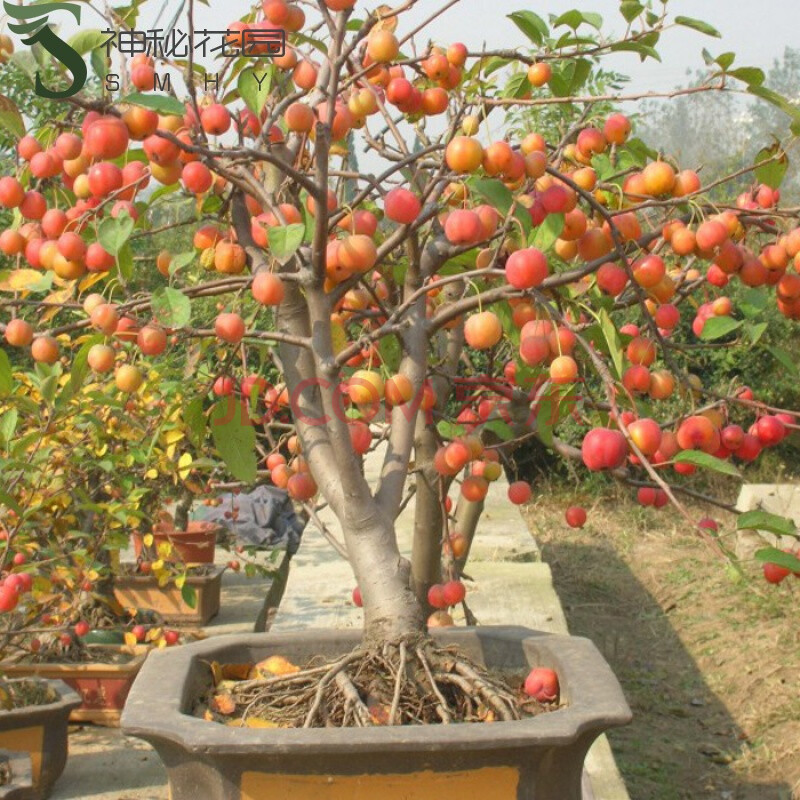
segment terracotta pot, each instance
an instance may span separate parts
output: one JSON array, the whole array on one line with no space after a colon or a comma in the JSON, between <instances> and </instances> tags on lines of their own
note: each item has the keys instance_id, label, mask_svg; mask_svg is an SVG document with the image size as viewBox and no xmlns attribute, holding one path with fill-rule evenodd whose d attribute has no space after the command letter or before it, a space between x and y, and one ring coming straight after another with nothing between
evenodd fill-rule
<instances>
[{"instance_id":1,"label":"terracotta pot","mask_svg":"<svg viewBox=\"0 0 800 800\"><path fill-rule=\"evenodd\" d=\"M132 684L147 656L149 648L142 645L135 648L132 653L126 648L110 646L91 646L91 651L97 654L98 662L82 663L36 663L32 664L0 662L0 672L10 677L38 677L61 680L77 692L82 701L81 705L71 711L69 719L73 722L85 722L114 727L119 725L120 716ZM103 656L112 653L130 653L130 660L120 663L102 663Z\"/></svg>"},{"instance_id":2,"label":"terracotta pot","mask_svg":"<svg viewBox=\"0 0 800 800\"><path fill-rule=\"evenodd\" d=\"M195 592L196 602L194 609L187 603L183 591L171 581L165 586L159 586L157 578L152 575L122 575L115 577L113 590L115 598L125 608L150 609L158 613L169 623L187 623L204 625L219 612L222 575L225 568L221 566L212 568L208 575L187 577L185 585L192 588Z\"/></svg>"},{"instance_id":3,"label":"terracotta pot","mask_svg":"<svg viewBox=\"0 0 800 800\"><path fill-rule=\"evenodd\" d=\"M167 542L171 544L174 552L168 560L174 561L178 560L188 564L206 564L214 562L216 538L222 530L217 524L200 520L189 522L186 530L177 530L164 523L156 523L153 527L154 546ZM132 533L132 541L135 555L138 560L141 555L143 546L143 535L139 533Z\"/></svg>"},{"instance_id":4,"label":"terracotta pot","mask_svg":"<svg viewBox=\"0 0 800 800\"><path fill-rule=\"evenodd\" d=\"M0 786L0 800L29 800L33 788L33 784L30 755L26 752L18 751L0 750L0 761L8 771L8 778L6 783Z\"/></svg>"},{"instance_id":5,"label":"terracotta pot","mask_svg":"<svg viewBox=\"0 0 800 800\"><path fill-rule=\"evenodd\" d=\"M194 701L211 683L209 662L250 663L278 653L299 664L314 656L334 658L353 649L361 639L358 631L304 631L300 633L222 636L151 655L136 680L122 717L122 730L152 743L167 768L171 800L250 800L268 797L316 800L431 800L474 800L582 800L582 767L588 747L606 729L630 722L631 714L616 678L593 644L587 639L541 633L518 627L444 628L434 636L442 644L456 644L469 657L487 665L523 671L534 665L550 666L558 672L565 708L520 721L417 726L382 726L341 729L248 729L227 727L189 716Z\"/></svg>"},{"instance_id":6,"label":"terracotta pot","mask_svg":"<svg viewBox=\"0 0 800 800\"><path fill-rule=\"evenodd\" d=\"M63 771L67 756L68 720L70 712L82 703L77 693L60 680L46 680L59 694L59 699L53 703L10 710L0 710L0 748L27 752L31 759L33 790L26 797L30 800L41 800L48 797L54 783Z\"/></svg>"}]
</instances>

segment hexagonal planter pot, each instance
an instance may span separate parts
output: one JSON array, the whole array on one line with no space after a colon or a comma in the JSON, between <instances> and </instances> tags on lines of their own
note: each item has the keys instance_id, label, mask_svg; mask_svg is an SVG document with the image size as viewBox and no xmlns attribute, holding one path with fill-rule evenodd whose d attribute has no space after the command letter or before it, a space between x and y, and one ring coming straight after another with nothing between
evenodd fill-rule
<instances>
[{"instance_id":1,"label":"hexagonal planter pot","mask_svg":"<svg viewBox=\"0 0 800 800\"><path fill-rule=\"evenodd\" d=\"M29 800L41 800L48 797L53 785L62 772L66 763L68 747L68 720L70 712L81 704L81 697L61 680L46 680L57 692L59 699L52 703L9 710L0 710L0 748L28 752L31 761L33 790L24 796ZM31 679L12 679L18 681Z\"/></svg>"},{"instance_id":2,"label":"hexagonal planter pot","mask_svg":"<svg viewBox=\"0 0 800 800\"><path fill-rule=\"evenodd\" d=\"M466 655L487 665L522 670L535 665L551 666L558 672L565 708L521 721L443 725L324 729L235 729L190 716L190 708L210 680L208 662L254 663L272 654L282 654L299 664L316 655L334 658L354 648L360 641L359 631L308 631L292 634L222 636L151 655L136 680L122 717L122 729L153 744L167 768L172 800L258 800L265 797L323 800L485 800L580 800L583 762L590 744L606 729L630 722L631 714L616 678L593 644L587 639L538 633L521 627L445 628L435 636L442 644L457 644Z\"/></svg>"},{"instance_id":3,"label":"hexagonal planter pot","mask_svg":"<svg viewBox=\"0 0 800 800\"><path fill-rule=\"evenodd\" d=\"M175 623L203 625L219 613L222 576L225 568L221 566L213 566L207 575L188 575L185 584L195 589L196 603L194 609L185 601L182 590L172 581L165 586L159 586L157 578L152 575L120 575L115 577L113 590L115 598L125 608L150 609L161 615L166 622Z\"/></svg>"},{"instance_id":4,"label":"hexagonal planter pot","mask_svg":"<svg viewBox=\"0 0 800 800\"><path fill-rule=\"evenodd\" d=\"M128 659L117 663L103 663L103 654L123 652L123 648L112 646L92 646L92 651L98 656L98 661L85 663L36 663L32 664L0 662L0 672L10 677L39 677L62 680L81 696L81 705L71 711L69 720L73 722L87 722L107 726L118 726L121 713L133 682L147 656L148 647L138 646Z\"/></svg>"},{"instance_id":5,"label":"hexagonal planter pot","mask_svg":"<svg viewBox=\"0 0 800 800\"><path fill-rule=\"evenodd\" d=\"M28 753L19 751L0 750L0 795L0 800L28 800L33 789L33 784L31 768L31 760Z\"/></svg>"}]
</instances>

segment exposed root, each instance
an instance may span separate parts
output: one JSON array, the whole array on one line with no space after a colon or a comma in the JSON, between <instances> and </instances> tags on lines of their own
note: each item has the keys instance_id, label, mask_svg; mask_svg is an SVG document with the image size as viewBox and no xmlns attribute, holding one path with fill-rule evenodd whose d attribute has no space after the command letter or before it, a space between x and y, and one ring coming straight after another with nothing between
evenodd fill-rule
<instances>
[{"instance_id":1,"label":"exposed root","mask_svg":"<svg viewBox=\"0 0 800 800\"><path fill-rule=\"evenodd\" d=\"M196 714L213 721L256 726L273 725L283 727L364 727L376 725L397 725L515 720L553 709L528 698L522 691L523 675L493 672L468 660L454 650L438 647L431 643L401 641L378 648L360 648L326 665L310 664L298 672L246 680L220 680L198 706Z\"/></svg>"}]
</instances>

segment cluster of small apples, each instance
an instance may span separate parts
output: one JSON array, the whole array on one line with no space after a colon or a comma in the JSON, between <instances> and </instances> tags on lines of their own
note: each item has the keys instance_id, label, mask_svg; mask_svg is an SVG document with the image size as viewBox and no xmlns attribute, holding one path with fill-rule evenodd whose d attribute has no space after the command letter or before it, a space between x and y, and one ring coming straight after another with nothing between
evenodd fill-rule
<instances>
[{"instance_id":1,"label":"cluster of small apples","mask_svg":"<svg viewBox=\"0 0 800 800\"><path fill-rule=\"evenodd\" d=\"M33 577L31 573L19 571L21 572L9 572L5 574L0 582L0 612L9 612L14 610L17 606L20 600L21 595L31 591L33 583Z\"/></svg>"},{"instance_id":2,"label":"cluster of small apples","mask_svg":"<svg viewBox=\"0 0 800 800\"><path fill-rule=\"evenodd\" d=\"M439 474L445 476L454 476L468 468L468 473L462 481L460 491L465 500L477 503L486 497L491 482L501 478L502 468L499 462L499 455L496 449L485 447L479 436L471 433L457 438L438 448L434 456L433 466Z\"/></svg>"},{"instance_id":3,"label":"cluster of small apples","mask_svg":"<svg viewBox=\"0 0 800 800\"><path fill-rule=\"evenodd\" d=\"M632 444L656 469L671 466L678 474L689 475L696 471L696 465L674 460L683 451L699 451L723 460L734 457L746 463L755 460L764 448L774 446L781 442L797 424L796 417L787 413L760 415L747 431L735 424L726 424L723 413L715 408L682 419L675 431L663 430L658 422L650 418L639 418L631 411L621 412L621 422L626 426ZM615 428L595 428L588 432L582 441L582 459L587 468L594 471L619 469L627 462L637 466L641 460L629 448L628 441L621 431ZM661 489L642 488L637 495L642 504L660 507L668 501ZM752 397L752 393L746 388L739 395Z\"/></svg>"},{"instance_id":4,"label":"cluster of small apples","mask_svg":"<svg viewBox=\"0 0 800 800\"><path fill-rule=\"evenodd\" d=\"M292 457L288 463L285 456L278 452L274 452L267 456L266 465L270 472L270 478L273 484L279 488L285 489L292 499L299 502L305 502L312 499L317 493L317 486L310 472L307 461L301 454L301 445L298 437L294 435L287 440L287 446Z\"/></svg>"}]
</instances>

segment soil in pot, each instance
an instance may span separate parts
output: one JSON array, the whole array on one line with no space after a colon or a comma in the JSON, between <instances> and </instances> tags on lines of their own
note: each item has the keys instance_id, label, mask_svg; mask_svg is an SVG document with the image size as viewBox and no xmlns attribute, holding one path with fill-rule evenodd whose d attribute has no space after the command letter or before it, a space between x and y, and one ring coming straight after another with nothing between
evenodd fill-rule
<instances>
[{"instance_id":1,"label":"soil in pot","mask_svg":"<svg viewBox=\"0 0 800 800\"><path fill-rule=\"evenodd\" d=\"M331 663L316 657L298 667L283 655L273 655L255 664L209 664L211 687L195 706L194 716L235 727L340 727L374 725L418 725L442 723L508 721L522 719L559 708L557 678L553 672L554 689L538 693L541 700L526 691L528 674L513 670L489 669L470 660L453 648L443 648L427 640L385 647L380 651L358 648Z\"/></svg>"}]
</instances>

